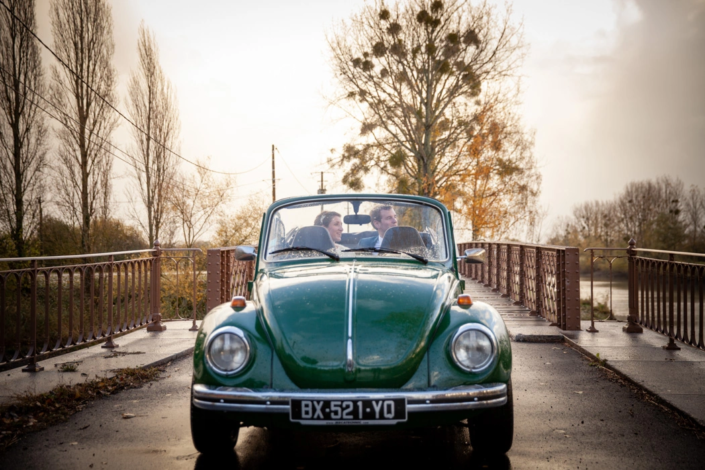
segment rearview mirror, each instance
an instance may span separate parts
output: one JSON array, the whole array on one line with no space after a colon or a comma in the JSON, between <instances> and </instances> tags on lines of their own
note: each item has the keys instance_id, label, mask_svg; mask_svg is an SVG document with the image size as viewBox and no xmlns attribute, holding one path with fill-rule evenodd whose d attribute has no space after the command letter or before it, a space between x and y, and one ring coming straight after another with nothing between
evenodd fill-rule
<instances>
[{"instance_id":1,"label":"rearview mirror","mask_svg":"<svg viewBox=\"0 0 705 470\"><path fill-rule=\"evenodd\" d=\"M343 220L345 224L352 225L363 225L371 223L371 217L366 214L355 214L353 215L345 215Z\"/></svg>"},{"instance_id":2,"label":"rearview mirror","mask_svg":"<svg viewBox=\"0 0 705 470\"><path fill-rule=\"evenodd\" d=\"M257 256L256 252L256 248L252 246L237 246L235 250L235 260L240 261L251 261L255 260Z\"/></svg>"}]
</instances>

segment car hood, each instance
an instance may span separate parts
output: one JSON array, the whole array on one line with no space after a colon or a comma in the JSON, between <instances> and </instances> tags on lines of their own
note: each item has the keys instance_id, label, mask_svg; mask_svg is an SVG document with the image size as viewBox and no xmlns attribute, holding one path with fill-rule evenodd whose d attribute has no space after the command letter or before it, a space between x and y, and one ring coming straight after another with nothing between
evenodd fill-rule
<instances>
[{"instance_id":1,"label":"car hood","mask_svg":"<svg viewBox=\"0 0 705 470\"><path fill-rule=\"evenodd\" d=\"M258 283L257 292L261 313L271 335L275 350L289 378L300 388L398 388L405 384L417 370L427 349L433 329L446 302L454 278L446 269L414 264L381 262L319 264L280 268L264 273ZM352 340L352 364L346 364L349 335Z\"/></svg>"}]
</instances>

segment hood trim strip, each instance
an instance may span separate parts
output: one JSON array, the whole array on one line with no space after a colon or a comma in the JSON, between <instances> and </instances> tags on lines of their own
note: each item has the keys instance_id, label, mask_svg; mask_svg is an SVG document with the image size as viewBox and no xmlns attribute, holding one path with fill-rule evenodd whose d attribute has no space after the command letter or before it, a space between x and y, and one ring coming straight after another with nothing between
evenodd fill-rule
<instances>
[{"instance_id":1,"label":"hood trim strip","mask_svg":"<svg viewBox=\"0 0 705 470\"><path fill-rule=\"evenodd\" d=\"M354 297L355 277L355 260L353 260L353 264L350 268L348 275L348 326L346 346L346 372L352 374L355 368L354 357L353 342L352 338L353 332Z\"/></svg>"}]
</instances>

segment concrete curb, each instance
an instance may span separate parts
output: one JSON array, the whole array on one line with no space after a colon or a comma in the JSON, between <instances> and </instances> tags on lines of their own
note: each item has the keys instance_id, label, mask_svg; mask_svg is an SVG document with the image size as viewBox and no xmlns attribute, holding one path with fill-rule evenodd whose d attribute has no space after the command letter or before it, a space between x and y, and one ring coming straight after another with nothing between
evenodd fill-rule
<instances>
[{"instance_id":1,"label":"concrete curb","mask_svg":"<svg viewBox=\"0 0 705 470\"><path fill-rule=\"evenodd\" d=\"M559 343L564 342L564 335L540 335L522 334L518 334L514 335L510 333L510 339L516 342L523 343Z\"/></svg>"},{"instance_id":2,"label":"concrete curb","mask_svg":"<svg viewBox=\"0 0 705 470\"><path fill-rule=\"evenodd\" d=\"M151 363L135 367L135 369L145 369L153 367L158 367L164 365L181 358L188 356L192 354L194 350L194 345L185 350L171 355L167 357L157 360Z\"/></svg>"},{"instance_id":3,"label":"concrete curb","mask_svg":"<svg viewBox=\"0 0 705 470\"><path fill-rule=\"evenodd\" d=\"M665 398L656 393L645 385L636 381L620 370L605 360L600 359L568 337L561 335L564 342L576 350L584 356L596 362L600 362L600 366L613 372L621 378L636 387L642 390L656 399L658 403L666 407L688 421L701 430L705 432L705 423L703 423L694 416L678 407Z\"/></svg>"}]
</instances>

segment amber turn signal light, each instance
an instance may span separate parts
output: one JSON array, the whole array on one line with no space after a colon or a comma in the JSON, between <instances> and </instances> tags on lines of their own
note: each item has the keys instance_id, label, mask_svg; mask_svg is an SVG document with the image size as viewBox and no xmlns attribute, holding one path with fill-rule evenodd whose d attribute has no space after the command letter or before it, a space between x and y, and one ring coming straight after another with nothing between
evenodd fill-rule
<instances>
[{"instance_id":1,"label":"amber turn signal light","mask_svg":"<svg viewBox=\"0 0 705 470\"><path fill-rule=\"evenodd\" d=\"M245 297L241 296L234 296L232 299L231 303L231 307L236 308L244 308L246 305L246 301Z\"/></svg>"},{"instance_id":2,"label":"amber turn signal light","mask_svg":"<svg viewBox=\"0 0 705 470\"><path fill-rule=\"evenodd\" d=\"M473 303L471 297L467 294L463 294L458 296L458 305L461 306L467 307L472 306Z\"/></svg>"}]
</instances>

